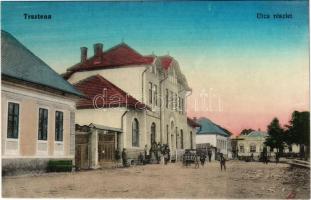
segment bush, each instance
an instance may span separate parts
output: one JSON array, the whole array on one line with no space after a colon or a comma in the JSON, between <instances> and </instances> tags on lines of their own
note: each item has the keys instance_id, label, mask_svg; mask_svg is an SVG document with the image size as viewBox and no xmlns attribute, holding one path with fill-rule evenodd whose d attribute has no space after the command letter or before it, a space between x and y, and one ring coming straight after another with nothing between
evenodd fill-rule
<instances>
[{"instance_id":1,"label":"bush","mask_svg":"<svg viewBox=\"0 0 311 200\"><path fill-rule=\"evenodd\" d=\"M71 172L73 167L72 162L72 160L51 160L48 162L47 171L48 172Z\"/></svg>"}]
</instances>

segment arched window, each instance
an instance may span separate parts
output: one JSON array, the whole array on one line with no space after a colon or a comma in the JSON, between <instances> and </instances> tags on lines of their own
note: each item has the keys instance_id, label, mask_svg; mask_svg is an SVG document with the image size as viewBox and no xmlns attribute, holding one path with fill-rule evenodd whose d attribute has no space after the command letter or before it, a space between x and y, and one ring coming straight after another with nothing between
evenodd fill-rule
<instances>
[{"instance_id":1,"label":"arched window","mask_svg":"<svg viewBox=\"0 0 311 200\"><path fill-rule=\"evenodd\" d=\"M135 118L132 123L132 146L139 147L139 123L137 119Z\"/></svg>"},{"instance_id":2,"label":"arched window","mask_svg":"<svg viewBox=\"0 0 311 200\"><path fill-rule=\"evenodd\" d=\"M175 132L176 140L175 138L176 144L176 149L178 149L178 127L175 128Z\"/></svg>"},{"instance_id":3,"label":"arched window","mask_svg":"<svg viewBox=\"0 0 311 200\"><path fill-rule=\"evenodd\" d=\"M180 148L183 149L184 148L183 141L183 131L181 128L180 132L181 136L180 134Z\"/></svg>"},{"instance_id":4,"label":"arched window","mask_svg":"<svg viewBox=\"0 0 311 200\"><path fill-rule=\"evenodd\" d=\"M151 128L151 144L152 146L155 141L156 143L156 138L155 140L156 136L156 127L155 123L152 123Z\"/></svg>"}]
</instances>

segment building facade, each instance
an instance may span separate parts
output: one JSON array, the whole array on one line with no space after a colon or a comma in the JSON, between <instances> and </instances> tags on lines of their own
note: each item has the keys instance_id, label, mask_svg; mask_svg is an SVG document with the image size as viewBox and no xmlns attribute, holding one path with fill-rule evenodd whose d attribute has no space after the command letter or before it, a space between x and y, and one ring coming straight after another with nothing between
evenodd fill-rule
<instances>
[{"instance_id":1,"label":"building facade","mask_svg":"<svg viewBox=\"0 0 311 200\"><path fill-rule=\"evenodd\" d=\"M212 153L212 160L216 159L218 154L221 153L227 158L231 158L231 150L230 135L226 131L216 124L214 123L210 120L204 117L200 118L196 121L201 127L199 131L197 132L196 139L197 148L209 148L209 149Z\"/></svg>"},{"instance_id":2,"label":"building facade","mask_svg":"<svg viewBox=\"0 0 311 200\"><path fill-rule=\"evenodd\" d=\"M109 98L115 102L106 103L110 100L105 100L105 104L100 104L99 108L95 105L84 107L78 104L78 110L76 116L76 123L82 126L94 123L103 126L110 127L121 130L118 147L121 149L126 148L130 158L137 158L139 153L150 149L153 143L168 144L171 151L171 157L174 158L179 151L184 149L194 147L195 139L194 141L195 130L187 124L186 105L186 97L191 94L191 90L184 75L181 72L178 62L173 58L169 56L144 56L140 54L125 43L122 43L104 52L102 44L94 44L94 55L88 58L86 46L81 48L81 58L80 62L69 68L63 76L71 83L77 86L91 77L96 77L106 83L99 86L96 81L80 90L86 91L95 86L98 91L88 96L92 99L99 99L102 97ZM131 101L132 105L128 105L125 99Z\"/></svg>"},{"instance_id":3,"label":"building facade","mask_svg":"<svg viewBox=\"0 0 311 200\"><path fill-rule=\"evenodd\" d=\"M73 160L74 156L74 133L75 111L75 104L83 95L79 92L41 60L25 47L9 33L1 31L1 45L2 49L1 60L2 72L1 102L2 114L1 118L2 122L2 170L4 174L24 173L24 171L45 170L48 161L52 159L60 159Z\"/></svg>"},{"instance_id":4,"label":"building facade","mask_svg":"<svg viewBox=\"0 0 311 200\"><path fill-rule=\"evenodd\" d=\"M267 132L261 131L253 131L246 135L241 135L235 138L236 142L237 140L236 151L237 157L248 157L253 156L254 160L259 160L261 153L262 153L265 146L264 142L268 136ZM284 151L284 153L290 153L288 152L298 153L299 151L299 146L297 145L292 145L291 147L285 146ZM274 156L277 151L276 149L271 149L267 146L268 155L270 156Z\"/></svg>"}]
</instances>

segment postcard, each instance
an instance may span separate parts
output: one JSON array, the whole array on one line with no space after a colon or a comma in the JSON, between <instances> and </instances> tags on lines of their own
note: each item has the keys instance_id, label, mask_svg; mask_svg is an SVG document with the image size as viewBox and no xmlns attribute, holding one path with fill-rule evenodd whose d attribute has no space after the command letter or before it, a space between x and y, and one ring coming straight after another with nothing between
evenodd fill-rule
<instances>
[{"instance_id":1,"label":"postcard","mask_svg":"<svg viewBox=\"0 0 311 200\"><path fill-rule=\"evenodd\" d=\"M1 1L1 144L2 198L93 198L106 199L117 198L170 199L310 199L310 46L309 1L275 1L33 1Z\"/></svg>"}]
</instances>

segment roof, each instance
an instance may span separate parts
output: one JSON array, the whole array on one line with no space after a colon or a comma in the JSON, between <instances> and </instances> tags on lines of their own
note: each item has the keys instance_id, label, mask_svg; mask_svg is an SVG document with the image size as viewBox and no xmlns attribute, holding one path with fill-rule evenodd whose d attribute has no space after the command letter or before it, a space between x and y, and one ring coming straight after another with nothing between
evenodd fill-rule
<instances>
[{"instance_id":1,"label":"roof","mask_svg":"<svg viewBox=\"0 0 311 200\"><path fill-rule=\"evenodd\" d=\"M135 99L134 97L130 96L124 91L112 83L107 80L103 77L99 75L94 75L82 80L75 84L75 87L80 91L84 93L88 98L86 99L81 99L77 104L77 109L100 108L123 107L128 107L140 110L145 109L150 109L149 107Z\"/></svg>"},{"instance_id":2,"label":"roof","mask_svg":"<svg viewBox=\"0 0 311 200\"><path fill-rule=\"evenodd\" d=\"M254 131L250 132L247 136L248 137L265 137L269 135L265 132L261 131Z\"/></svg>"},{"instance_id":3,"label":"roof","mask_svg":"<svg viewBox=\"0 0 311 200\"><path fill-rule=\"evenodd\" d=\"M228 135L223 129L219 128L219 126L212 122L210 119L204 117L197 120L197 123L201 125L201 128L197 134L199 135L202 134L209 134L214 135L214 134L223 136L228 137L229 137L229 133Z\"/></svg>"},{"instance_id":4,"label":"roof","mask_svg":"<svg viewBox=\"0 0 311 200\"><path fill-rule=\"evenodd\" d=\"M37 85L44 86L64 92L79 96L84 96L80 92L75 89L72 85L65 80L58 74L49 66L29 50L21 43L9 33L5 31L1 30L1 72L2 76L4 76L18 80L33 83Z\"/></svg>"},{"instance_id":5,"label":"roof","mask_svg":"<svg viewBox=\"0 0 311 200\"><path fill-rule=\"evenodd\" d=\"M163 56L159 57L159 58L161 62L162 67L166 70L168 70L171 65L171 64L173 60L174 59L170 56Z\"/></svg>"},{"instance_id":6,"label":"roof","mask_svg":"<svg viewBox=\"0 0 311 200\"><path fill-rule=\"evenodd\" d=\"M155 60L155 56L144 56L139 53L135 50L133 49L125 43L121 43L121 44L115 46L106 51L102 52L101 52L99 56L93 56L82 63L79 63L67 69L67 72L63 75L67 80L74 72L81 71L95 70L102 69L111 68L115 68L134 65L148 65L153 64L154 60Z\"/></svg>"},{"instance_id":7,"label":"roof","mask_svg":"<svg viewBox=\"0 0 311 200\"><path fill-rule=\"evenodd\" d=\"M107 126L97 124L91 123L89 126L89 127L103 130L108 130L117 132L121 132L119 133L123 132L122 129L118 128L115 128Z\"/></svg>"},{"instance_id":8,"label":"roof","mask_svg":"<svg viewBox=\"0 0 311 200\"><path fill-rule=\"evenodd\" d=\"M188 125L195 128L196 127L201 127L201 125L197 123L192 119L188 117L187 116L187 121Z\"/></svg>"}]
</instances>

